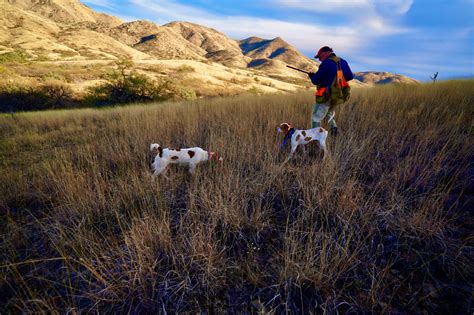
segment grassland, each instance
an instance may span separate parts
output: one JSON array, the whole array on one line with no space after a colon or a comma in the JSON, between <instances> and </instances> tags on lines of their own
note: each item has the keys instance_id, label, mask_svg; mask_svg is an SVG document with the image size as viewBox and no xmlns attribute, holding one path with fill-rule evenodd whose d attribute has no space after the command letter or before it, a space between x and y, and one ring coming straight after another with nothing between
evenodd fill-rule
<instances>
[{"instance_id":1,"label":"grassland","mask_svg":"<svg viewBox=\"0 0 474 315\"><path fill-rule=\"evenodd\" d=\"M38 112L0 116L0 231L0 312L159 312L208 311L323 313L347 312L402 313L471 313L473 282L473 154L472 113L474 102L474 81L454 81L434 85L388 86L356 91L351 101L338 109L338 121L341 131L337 138L329 138L330 158L323 163L315 148L309 157L299 157L285 166L280 165L285 155L278 150L280 138L274 130L280 122L289 122L299 127L308 127L312 103L311 94L276 95L256 97L244 96L188 102L124 107L111 109ZM198 146L218 151L226 158L221 166L201 165L193 178L184 169L174 168L169 174L170 180L150 178L148 147L153 141L169 147Z\"/></svg>"}]
</instances>

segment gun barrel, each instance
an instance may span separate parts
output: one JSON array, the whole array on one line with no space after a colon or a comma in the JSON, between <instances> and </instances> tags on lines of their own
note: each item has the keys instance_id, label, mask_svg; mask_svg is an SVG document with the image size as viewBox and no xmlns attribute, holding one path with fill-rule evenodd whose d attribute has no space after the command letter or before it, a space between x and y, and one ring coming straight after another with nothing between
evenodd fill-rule
<instances>
[{"instance_id":1,"label":"gun barrel","mask_svg":"<svg viewBox=\"0 0 474 315\"><path fill-rule=\"evenodd\" d=\"M304 70L288 65L286 65L286 67L299 71L304 73L309 74L310 72Z\"/></svg>"}]
</instances>

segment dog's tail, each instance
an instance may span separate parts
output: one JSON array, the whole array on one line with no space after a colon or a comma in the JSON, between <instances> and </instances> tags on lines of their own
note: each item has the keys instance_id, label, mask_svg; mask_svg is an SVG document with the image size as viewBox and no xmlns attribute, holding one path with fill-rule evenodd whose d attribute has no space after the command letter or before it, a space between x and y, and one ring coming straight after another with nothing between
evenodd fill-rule
<instances>
[{"instance_id":1,"label":"dog's tail","mask_svg":"<svg viewBox=\"0 0 474 315\"><path fill-rule=\"evenodd\" d=\"M160 158L161 157L162 157L163 150L161 146L159 144L155 143L154 143L150 145L150 151L158 150Z\"/></svg>"}]
</instances>

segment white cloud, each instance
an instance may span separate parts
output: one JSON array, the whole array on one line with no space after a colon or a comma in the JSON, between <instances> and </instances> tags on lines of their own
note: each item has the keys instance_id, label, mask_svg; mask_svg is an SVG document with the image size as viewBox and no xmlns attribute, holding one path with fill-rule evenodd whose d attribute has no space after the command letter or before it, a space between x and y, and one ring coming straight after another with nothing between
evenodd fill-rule
<instances>
[{"instance_id":1,"label":"white cloud","mask_svg":"<svg viewBox=\"0 0 474 315\"><path fill-rule=\"evenodd\" d=\"M381 36L390 35L407 32L409 30L396 24L397 17L407 13L413 4L413 0L322 0L318 1L298 0L267 0L269 5L276 6L282 6L291 9L302 10L307 12L322 13L330 13L336 16L348 18L352 27L364 32L372 36L377 35Z\"/></svg>"},{"instance_id":2,"label":"white cloud","mask_svg":"<svg viewBox=\"0 0 474 315\"><path fill-rule=\"evenodd\" d=\"M288 8L304 10L310 12L333 12L341 14L345 14L349 11L356 9L362 9L370 7L370 0L321 0L317 1L299 0L268 0L269 3L276 6L284 6Z\"/></svg>"},{"instance_id":3,"label":"white cloud","mask_svg":"<svg viewBox=\"0 0 474 315\"><path fill-rule=\"evenodd\" d=\"M373 5L374 5L382 12L390 14L389 13L402 15L407 13L410 9L414 1L415 0L372 0Z\"/></svg>"},{"instance_id":4,"label":"white cloud","mask_svg":"<svg viewBox=\"0 0 474 315\"><path fill-rule=\"evenodd\" d=\"M322 25L288 22L276 20L247 17L229 17L222 19L215 19L207 21L208 26L213 27L237 39L241 39L252 35L267 38L281 37L301 50L315 53L313 52L323 45L328 45L346 51L358 47L362 41L360 34L355 30L349 27L333 27Z\"/></svg>"},{"instance_id":5,"label":"white cloud","mask_svg":"<svg viewBox=\"0 0 474 315\"><path fill-rule=\"evenodd\" d=\"M152 12L156 14L156 20L160 23L165 23L171 21L177 20L184 21L192 21L198 19L211 19L215 17L203 10L198 9L192 6L179 4L175 1L171 0L130 0L131 3L139 7L140 7L148 13Z\"/></svg>"},{"instance_id":6,"label":"white cloud","mask_svg":"<svg viewBox=\"0 0 474 315\"><path fill-rule=\"evenodd\" d=\"M277 6L283 6L289 8L303 10L310 12L329 12L340 15L351 15L363 13L371 13L378 9L382 12L390 14L406 14L410 9L414 1L415 0L321 0L317 1L301 0L267 0L269 4Z\"/></svg>"},{"instance_id":7,"label":"white cloud","mask_svg":"<svg viewBox=\"0 0 474 315\"><path fill-rule=\"evenodd\" d=\"M299 49L311 54L323 45L329 45L342 52L346 52L356 49L367 42L368 38L381 34L391 34L401 31L388 25L379 20L369 19L355 25L341 26L335 26L312 23L294 22L247 16L219 16L190 6L186 6L170 0L129 0L135 5L148 12L153 12L156 16L156 21L162 24L174 20L188 21L214 28L236 39L240 39L252 36L257 36L265 38L281 37ZM367 0L352 0L354 5L365 3ZM340 4L343 0L334 0ZM370 25L370 23L377 23L377 25Z\"/></svg>"}]
</instances>

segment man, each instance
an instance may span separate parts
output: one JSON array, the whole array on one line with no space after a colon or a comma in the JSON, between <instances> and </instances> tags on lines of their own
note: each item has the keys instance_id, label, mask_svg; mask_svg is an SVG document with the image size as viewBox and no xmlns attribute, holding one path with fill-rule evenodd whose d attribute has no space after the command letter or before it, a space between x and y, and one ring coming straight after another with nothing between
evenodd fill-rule
<instances>
[{"instance_id":1,"label":"man","mask_svg":"<svg viewBox=\"0 0 474 315\"><path fill-rule=\"evenodd\" d=\"M335 119L335 106L341 104L348 99L350 92L350 88L347 82L353 79L353 74L347 62L343 59L336 56L332 48L325 46L320 48L315 57L322 61L316 73L310 73L309 76L313 84L317 85L316 102L313 108L312 119L312 128L320 127L321 121L325 118L331 129L331 134L337 135L337 125Z\"/></svg>"}]
</instances>

